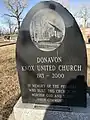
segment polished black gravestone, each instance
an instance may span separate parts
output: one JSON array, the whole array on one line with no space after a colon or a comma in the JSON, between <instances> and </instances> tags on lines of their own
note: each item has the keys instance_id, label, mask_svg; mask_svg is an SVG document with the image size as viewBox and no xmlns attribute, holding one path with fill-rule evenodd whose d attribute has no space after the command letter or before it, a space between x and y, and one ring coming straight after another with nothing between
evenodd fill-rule
<instances>
[{"instance_id":1,"label":"polished black gravestone","mask_svg":"<svg viewBox=\"0 0 90 120\"><path fill-rule=\"evenodd\" d=\"M16 59L20 85L21 90L22 100L24 103L45 104L53 105L68 106L77 106L86 107L87 103L86 102L87 72L87 61L85 44L80 30L73 16L61 5L60 4L53 1L43 1L38 4L31 9L23 21L20 29L16 46Z\"/></svg>"}]
</instances>

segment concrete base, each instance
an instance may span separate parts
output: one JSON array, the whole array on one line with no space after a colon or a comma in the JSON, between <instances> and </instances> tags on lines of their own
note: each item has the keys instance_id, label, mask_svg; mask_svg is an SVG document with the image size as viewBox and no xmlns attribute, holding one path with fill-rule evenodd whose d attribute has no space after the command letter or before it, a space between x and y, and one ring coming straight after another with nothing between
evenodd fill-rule
<instances>
[{"instance_id":1,"label":"concrete base","mask_svg":"<svg viewBox=\"0 0 90 120\"><path fill-rule=\"evenodd\" d=\"M16 120L14 114L14 112L11 112L13 113L9 116L8 120Z\"/></svg>"},{"instance_id":2,"label":"concrete base","mask_svg":"<svg viewBox=\"0 0 90 120\"><path fill-rule=\"evenodd\" d=\"M67 112L63 111L59 111L59 109L55 110L57 109L54 110L46 109L50 107L48 106L46 106L46 107L42 105L41 106L33 105L35 104L31 104L27 103L29 104L22 103L22 101L21 97L15 106L14 109L14 114L15 120L90 120L90 97L88 97L88 104L87 108L83 108L77 107L79 108L75 107L70 107L70 111Z\"/></svg>"}]
</instances>

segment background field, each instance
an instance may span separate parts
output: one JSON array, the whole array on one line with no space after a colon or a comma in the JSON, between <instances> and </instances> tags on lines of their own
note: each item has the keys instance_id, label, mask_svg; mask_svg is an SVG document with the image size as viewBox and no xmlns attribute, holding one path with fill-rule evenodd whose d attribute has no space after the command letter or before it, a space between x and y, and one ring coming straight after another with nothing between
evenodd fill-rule
<instances>
[{"instance_id":1,"label":"background field","mask_svg":"<svg viewBox=\"0 0 90 120\"><path fill-rule=\"evenodd\" d=\"M18 80L16 70L15 55L15 45L9 45L11 46L0 47L0 115L1 115L0 117L3 117L3 120L7 120L7 118L12 110L13 105L17 102L16 101L18 98L20 92Z\"/></svg>"}]
</instances>

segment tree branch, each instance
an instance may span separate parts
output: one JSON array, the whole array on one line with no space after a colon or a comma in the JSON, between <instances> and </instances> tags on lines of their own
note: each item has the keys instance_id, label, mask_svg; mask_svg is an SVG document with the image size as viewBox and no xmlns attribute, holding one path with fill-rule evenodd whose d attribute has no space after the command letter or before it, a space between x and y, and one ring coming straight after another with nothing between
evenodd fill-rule
<instances>
[{"instance_id":1,"label":"tree branch","mask_svg":"<svg viewBox=\"0 0 90 120\"><path fill-rule=\"evenodd\" d=\"M7 3L9 7L8 9L13 12L15 13L15 9L14 9L13 5L10 4L8 0L8 3Z\"/></svg>"},{"instance_id":2,"label":"tree branch","mask_svg":"<svg viewBox=\"0 0 90 120\"><path fill-rule=\"evenodd\" d=\"M19 17L21 15L24 9L24 6L19 14Z\"/></svg>"},{"instance_id":3,"label":"tree branch","mask_svg":"<svg viewBox=\"0 0 90 120\"><path fill-rule=\"evenodd\" d=\"M3 14L9 17L15 18L17 20L18 30L20 29L20 17L23 12L26 5L27 4L24 4L23 0L6 0L7 10L8 8L9 12L8 14Z\"/></svg>"},{"instance_id":4,"label":"tree branch","mask_svg":"<svg viewBox=\"0 0 90 120\"><path fill-rule=\"evenodd\" d=\"M7 14L3 14L6 16L17 18L16 16Z\"/></svg>"}]
</instances>

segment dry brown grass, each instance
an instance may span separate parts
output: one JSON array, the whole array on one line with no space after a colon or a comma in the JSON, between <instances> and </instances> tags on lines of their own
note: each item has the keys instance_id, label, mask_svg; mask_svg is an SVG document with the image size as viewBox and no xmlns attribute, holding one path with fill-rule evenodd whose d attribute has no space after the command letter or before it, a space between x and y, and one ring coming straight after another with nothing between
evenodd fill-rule
<instances>
[{"instance_id":1,"label":"dry brown grass","mask_svg":"<svg viewBox=\"0 0 90 120\"><path fill-rule=\"evenodd\" d=\"M87 74L88 86L90 86L90 47L88 50L87 48L87 52L88 64L88 73Z\"/></svg>"},{"instance_id":2,"label":"dry brown grass","mask_svg":"<svg viewBox=\"0 0 90 120\"><path fill-rule=\"evenodd\" d=\"M8 116L10 112L10 106L14 106L12 105L16 102L17 96L18 96L20 92L18 80L16 70L15 55L15 45L11 45L11 46L0 47L0 107L1 113L3 116L4 117L8 117ZM6 108L9 107L9 109Z\"/></svg>"}]
</instances>

